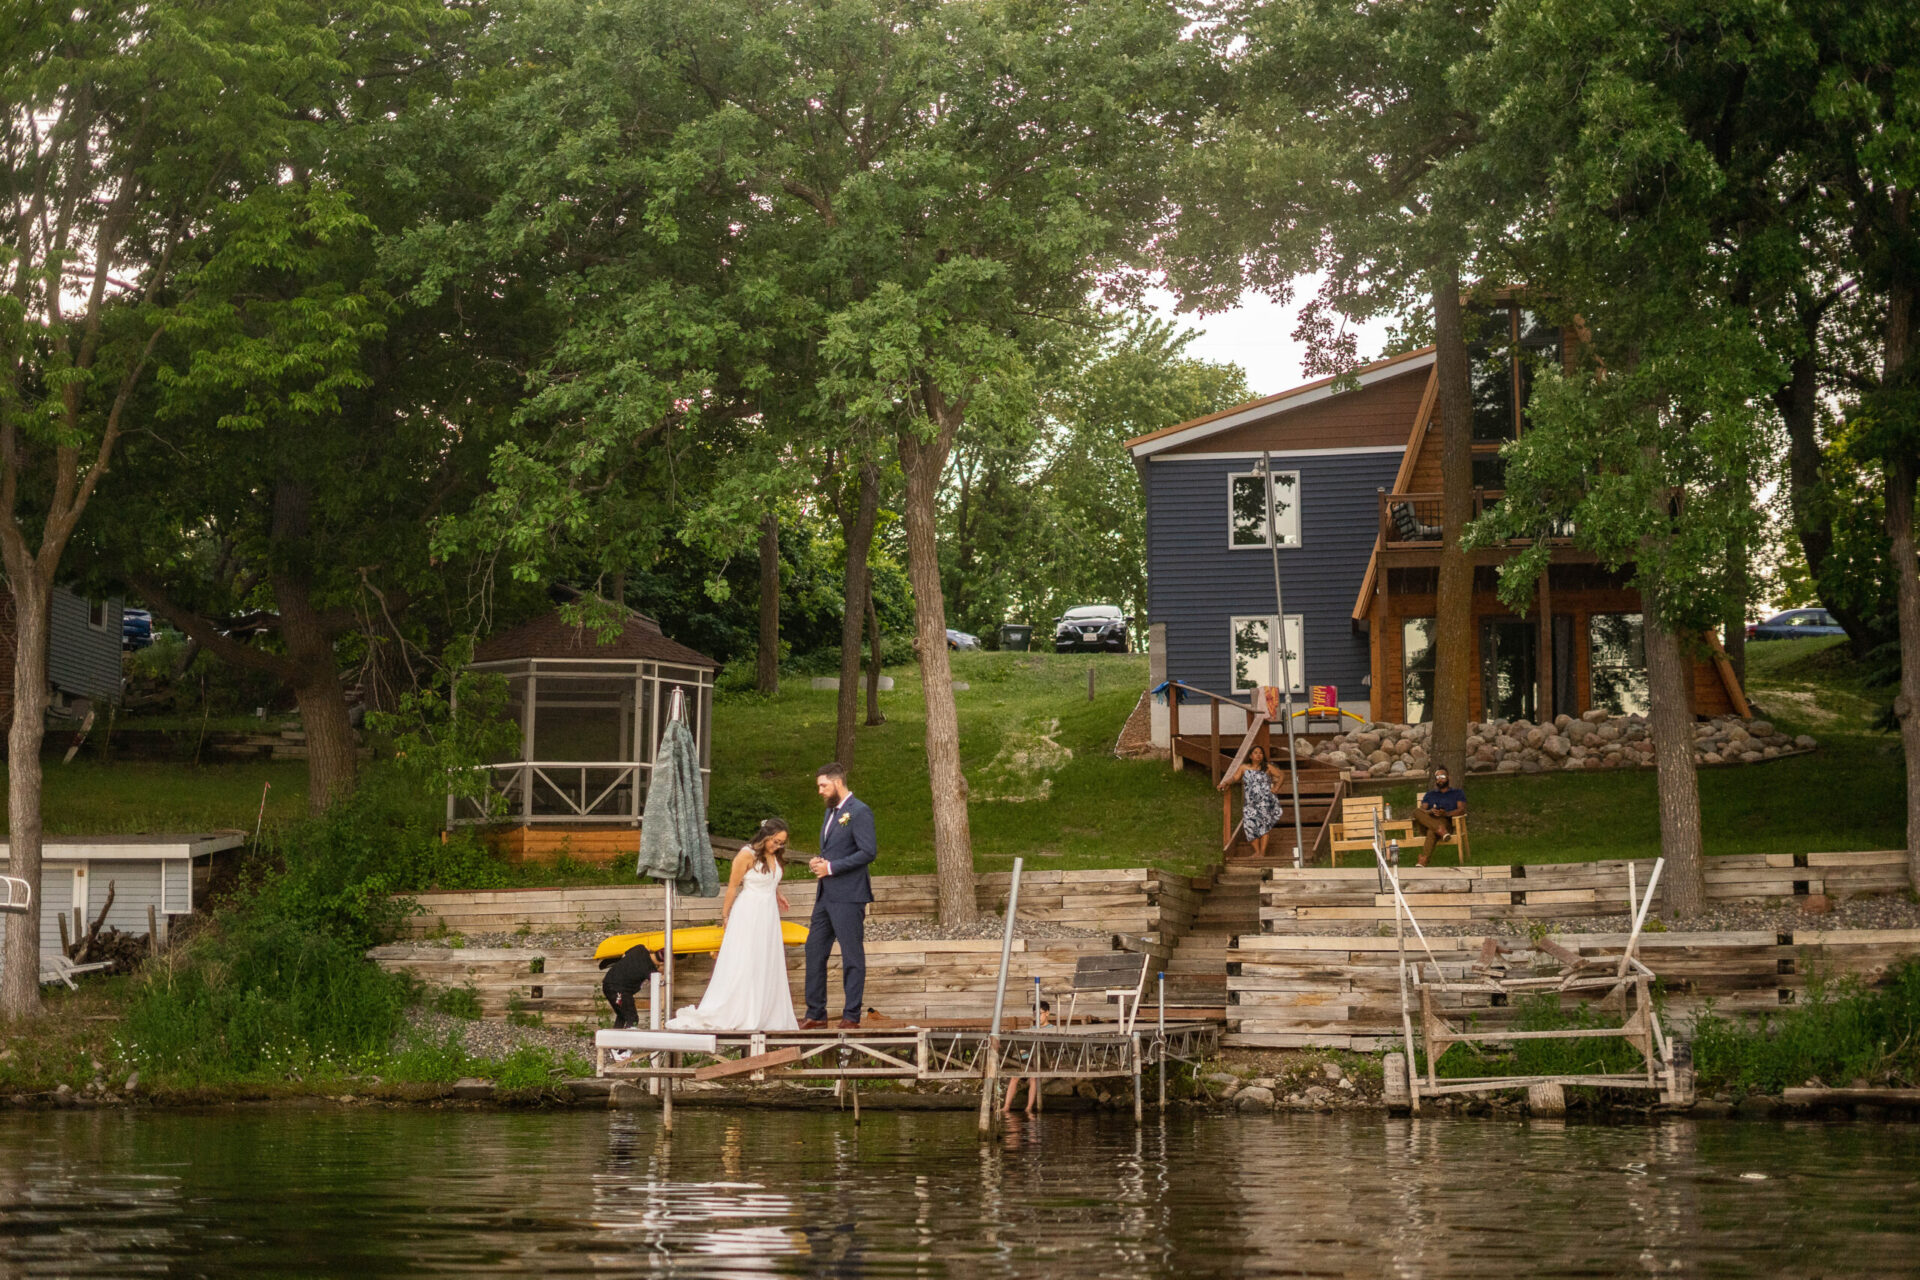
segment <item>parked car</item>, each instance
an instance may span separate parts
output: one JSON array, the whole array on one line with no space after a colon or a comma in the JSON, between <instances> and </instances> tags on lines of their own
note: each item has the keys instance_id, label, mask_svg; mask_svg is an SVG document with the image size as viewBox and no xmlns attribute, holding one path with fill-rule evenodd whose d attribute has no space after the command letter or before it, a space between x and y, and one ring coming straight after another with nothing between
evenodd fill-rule
<instances>
[{"instance_id":1,"label":"parked car","mask_svg":"<svg viewBox=\"0 0 1920 1280\"><path fill-rule=\"evenodd\" d=\"M124 650L136 650L152 645L154 634L151 613L145 609L125 608L122 612L122 646Z\"/></svg>"},{"instance_id":2,"label":"parked car","mask_svg":"<svg viewBox=\"0 0 1920 1280\"><path fill-rule=\"evenodd\" d=\"M946 631L948 650L978 650L983 647L977 635L950 628Z\"/></svg>"},{"instance_id":3,"label":"parked car","mask_svg":"<svg viewBox=\"0 0 1920 1280\"><path fill-rule=\"evenodd\" d=\"M1761 622L1748 624L1746 634L1750 640L1779 640L1844 635L1844 631L1826 610L1819 608L1801 608L1781 612Z\"/></svg>"},{"instance_id":4,"label":"parked car","mask_svg":"<svg viewBox=\"0 0 1920 1280\"><path fill-rule=\"evenodd\" d=\"M1054 647L1057 652L1090 651L1127 652L1129 648L1128 624L1133 620L1113 605L1089 605L1071 608L1055 621L1056 629Z\"/></svg>"}]
</instances>

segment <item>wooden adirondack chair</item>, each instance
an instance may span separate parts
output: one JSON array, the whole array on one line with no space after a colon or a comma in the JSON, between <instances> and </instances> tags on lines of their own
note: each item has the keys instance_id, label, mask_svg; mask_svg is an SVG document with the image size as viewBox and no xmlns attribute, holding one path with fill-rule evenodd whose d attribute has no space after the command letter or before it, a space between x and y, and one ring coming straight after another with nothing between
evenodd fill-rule
<instances>
[{"instance_id":1,"label":"wooden adirondack chair","mask_svg":"<svg viewBox=\"0 0 1920 1280\"><path fill-rule=\"evenodd\" d=\"M1373 851L1376 821L1382 838L1398 838L1404 845L1412 840L1412 820L1389 817L1384 797L1378 796L1345 797L1341 803L1341 821L1329 825L1331 865L1337 866L1340 852L1364 852L1370 856Z\"/></svg>"}]
</instances>

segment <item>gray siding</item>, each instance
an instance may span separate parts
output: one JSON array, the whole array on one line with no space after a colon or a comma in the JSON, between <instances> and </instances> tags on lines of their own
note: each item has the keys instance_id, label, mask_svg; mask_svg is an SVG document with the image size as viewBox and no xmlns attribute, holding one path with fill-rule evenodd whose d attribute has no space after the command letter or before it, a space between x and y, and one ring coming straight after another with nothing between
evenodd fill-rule
<instances>
[{"instance_id":1,"label":"gray siding","mask_svg":"<svg viewBox=\"0 0 1920 1280\"><path fill-rule=\"evenodd\" d=\"M105 900L109 882L114 885L114 901L103 926L142 936L148 932L147 909L151 904L156 914L182 915L189 913L191 865L185 858L167 860L64 862L44 862L40 901L40 946L43 953L57 953L60 941L60 915L65 912L70 922L73 905L73 872L76 865L86 866L88 886L86 922L89 926ZM5 930L25 921L26 917L10 914L0 916L0 938ZM161 897L163 875L168 882L164 904ZM7 860L0 857L0 873L6 870Z\"/></svg>"},{"instance_id":2,"label":"gray siding","mask_svg":"<svg viewBox=\"0 0 1920 1280\"><path fill-rule=\"evenodd\" d=\"M53 687L71 695L90 698L104 703L118 701L122 676L122 600L113 597L106 602L105 625L97 628L90 623L91 602L66 590L56 588L51 595L48 661L49 682Z\"/></svg>"},{"instance_id":3,"label":"gray siding","mask_svg":"<svg viewBox=\"0 0 1920 1280\"><path fill-rule=\"evenodd\" d=\"M1165 460L1146 464L1150 620L1166 626L1167 676L1221 694L1231 693L1230 618L1273 613L1272 561L1266 550L1228 548L1228 475L1252 469L1252 459ZM1366 700L1371 662L1367 637L1350 617L1379 528L1376 490L1392 487L1401 459L1400 451L1330 456L1274 457L1275 469L1300 472L1301 546L1280 550L1286 612L1303 616L1304 685L1337 684L1343 703Z\"/></svg>"}]
</instances>

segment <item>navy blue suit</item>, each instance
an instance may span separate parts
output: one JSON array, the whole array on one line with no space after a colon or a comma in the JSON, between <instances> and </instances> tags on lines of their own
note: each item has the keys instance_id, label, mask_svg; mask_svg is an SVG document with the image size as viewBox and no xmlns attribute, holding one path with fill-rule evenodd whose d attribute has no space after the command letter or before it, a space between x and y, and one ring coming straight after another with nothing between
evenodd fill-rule
<instances>
[{"instance_id":1,"label":"navy blue suit","mask_svg":"<svg viewBox=\"0 0 1920 1280\"><path fill-rule=\"evenodd\" d=\"M862 802L850 794L840 806L824 815L819 854L831 864L831 874L819 880L806 948L806 1018L823 1021L826 1017L826 965L836 939L839 943L843 970L844 1017L859 1021L863 1008L865 966L864 951L864 921L866 905L874 900L868 868L878 855L874 813Z\"/></svg>"}]
</instances>

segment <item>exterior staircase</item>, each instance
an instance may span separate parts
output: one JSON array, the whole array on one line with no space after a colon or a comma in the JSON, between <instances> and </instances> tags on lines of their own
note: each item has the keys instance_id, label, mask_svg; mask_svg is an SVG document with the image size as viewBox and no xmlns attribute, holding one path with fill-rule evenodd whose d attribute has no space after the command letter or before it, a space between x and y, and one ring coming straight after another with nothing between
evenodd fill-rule
<instances>
[{"instance_id":1,"label":"exterior staircase","mask_svg":"<svg viewBox=\"0 0 1920 1280\"><path fill-rule=\"evenodd\" d=\"M1295 833L1291 781L1283 781L1274 788L1283 805L1284 820L1270 832L1264 855L1236 832L1239 810L1237 787L1230 789L1223 802L1223 831L1235 831L1219 870L1194 882L1201 896L1191 928L1177 942L1167 964L1169 1006L1181 992L1180 1004L1226 1007L1228 966L1235 957L1234 940L1240 935L1261 933L1261 889L1270 868L1294 866ZM1177 735L1172 745L1177 768L1200 769L1207 780L1220 779L1243 754L1248 736L1267 748L1277 764L1288 767L1284 740L1263 720L1257 720L1245 736L1226 735L1215 730L1205 735ZM1299 768L1300 822L1307 853L1304 862L1310 864L1327 822L1346 792L1339 771L1307 761Z\"/></svg>"}]
</instances>

